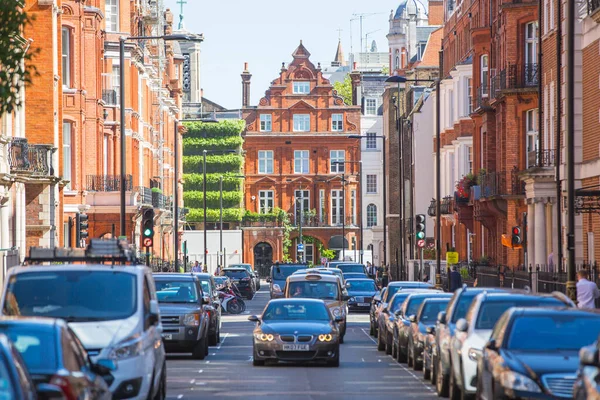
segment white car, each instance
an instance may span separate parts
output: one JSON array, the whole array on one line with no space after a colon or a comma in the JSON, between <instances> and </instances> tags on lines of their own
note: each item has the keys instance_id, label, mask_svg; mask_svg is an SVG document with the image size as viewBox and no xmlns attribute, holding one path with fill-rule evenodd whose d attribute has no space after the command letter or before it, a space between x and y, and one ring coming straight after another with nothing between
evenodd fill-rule
<instances>
[{"instance_id":1,"label":"white car","mask_svg":"<svg viewBox=\"0 0 600 400\"><path fill-rule=\"evenodd\" d=\"M550 295L536 295L519 292L501 292L489 293L483 292L475 297L467 313L466 318L457 320L455 333L451 339L450 348L451 365L450 378L450 390L451 398L459 398L462 391L462 398L474 397L477 389L477 361L490 337L496 322L505 311L513 307L574 307L573 303L563 293L554 293Z\"/></svg>"},{"instance_id":2,"label":"white car","mask_svg":"<svg viewBox=\"0 0 600 400\"><path fill-rule=\"evenodd\" d=\"M166 356L161 336L162 330L154 281L150 269L144 266L87 264L65 264L60 265L15 267L9 270L2 298L2 315L42 316L65 319L77 335L94 362L110 360L113 370L106 378L114 398L153 399L164 399L166 395Z\"/></svg>"}]
</instances>

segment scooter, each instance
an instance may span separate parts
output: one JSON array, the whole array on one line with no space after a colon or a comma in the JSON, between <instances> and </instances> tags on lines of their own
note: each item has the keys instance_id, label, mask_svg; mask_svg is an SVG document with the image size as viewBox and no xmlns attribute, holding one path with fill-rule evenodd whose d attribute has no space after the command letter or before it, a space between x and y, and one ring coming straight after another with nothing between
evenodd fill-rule
<instances>
[{"instance_id":1,"label":"scooter","mask_svg":"<svg viewBox=\"0 0 600 400\"><path fill-rule=\"evenodd\" d=\"M221 306L225 312L232 314L239 314L245 311L246 307L245 303L241 296L241 294L237 288L233 283L232 285L224 286L218 288L218 292L219 298L221 302Z\"/></svg>"}]
</instances>

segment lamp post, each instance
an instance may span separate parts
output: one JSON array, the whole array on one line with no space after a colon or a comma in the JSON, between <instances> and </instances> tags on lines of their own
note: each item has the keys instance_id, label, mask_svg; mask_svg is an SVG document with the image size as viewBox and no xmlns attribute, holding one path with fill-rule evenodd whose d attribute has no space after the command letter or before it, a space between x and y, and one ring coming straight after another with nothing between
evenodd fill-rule
<instances>
[{"instance_id":1,"label":"lamp post","mask_svg":"<svg viewBox=\"0 0 600 400\"><path fill-rule=\"evenodd\" d=\"M363 206L362 191L362 161L336 161L331 164L345 165L346 164L359 164L359 194L358 201L360 207L355 208L361 210L360 213L359 223L360 237L359 245L360 247L360 263L363 264L363 249L364 251L363 242L363 217L362 210Z\"/></svg>"},{"instance_id":2,"label":"lamp post","mask_svg":"<svg viewBox=\"0 0 600 400\"><path fill-rule=\"evenodd\" d=\"M120 77L120 149L120 161L121 165L120 178L121 183L120 188L120 238L126 238L126 140L125 133L126 129L125 120L125 109L126 105L125 98L125 41L152 40L177 41L203 41L199 36L187 34L172 34L174 35L152 36L121 36L119 39L119 55L120 67L119 71Z\"/></svg>"},{"instance_id":3,"label":"lamp post","mask_svg":"<svg viewBox=\"0 0 600 400\"><path fill-rule=\"evenodd\" d=\"M386 137L382 135L370 136L378 139L382 139L382 152L383 174L383 266L387 265L387 206L386 201L387 191L386 168L386 156L385 141ZM358 135L349 135L348 138L355 139L366 139L368 136ZM362 253L362 217L361 219L361 255ZM362 163L361 166L361 184L362 185ZM362 206L362 196L361 198L361 208ZM361 187L361 197L362 195L362 186Z\"/></svg>"},{"instance_id":4,"label":"lamp post","mask_svg":"<svg viewBox=\"0 0 600 400\"><path fill-rule=\"evenodd\" d=\"M577 301L575 253L575 115L575 21L577 17L576 10L575 0L568 0L567 5L566 22L567 26L566 39L567 54L566 71L566 134L565 138L566 156L567 204L567 274L566 293L572 300ZM560 143L556 151L560 152ZM559 197L556 201L560 201Z\"/></svg>"}]
</instances>

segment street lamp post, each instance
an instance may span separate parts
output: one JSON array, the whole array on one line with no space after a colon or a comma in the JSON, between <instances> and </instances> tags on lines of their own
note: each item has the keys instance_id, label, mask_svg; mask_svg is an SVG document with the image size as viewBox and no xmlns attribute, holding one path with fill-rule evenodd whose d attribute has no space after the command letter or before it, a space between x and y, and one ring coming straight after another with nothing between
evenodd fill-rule
<instances>
[{"instance_id":1,"label":"street lamp post","mask_svg":"<svg viewBox=\"0 0 600 400\"><path fill-rule=\"evenodd\" d=\"M346 240L345 235L345 219L346 215L345 212L345 173L342 173L342 261L345 261L345 244Z\"/></svg>"},{"instance_id":2,"label":"street lamp post","mask_svg":"<svg viewBox=\"0 0 600 400\"><path fill-rule=\"evenodd\" d=\"M203 227L204 257L204 267L208 268L207 259L207 199L206 197L207 191L206 160L207 150L203 150L203 215Z\"/></svg>"},{"instance_id":3,"label":"street lamp post","mask_svg":"<svg viewBox=\"0 0 600 400\"><path fill-rule=\"evenodd\" d=\"M220 203L220 242L219 255L220 259L219 260L219 265L223 265L222 261L223 253L223 186L222 188L223 181L223 177L222 174L219 178Z\"/></svg>"},{"instance_id":4,"label":"street lamp post","mask_svg":"<svg viewBox=\"0 0 600 400\"><path fill-rule=\"evenodd\" d=\"M121 165L120 178L121 183L120 188L120 238L126 238L126 139L125 134L126 130L125 119L125 109L126 105L125 98L125 42L129 40L135 41L140 40L153 40L176 41L199 41L203 40L199 36L187 34L173 34L175 35L152 36L121 36L119 39L119 51L120 97L120 161Z\"/></svg>"}]
</instances>

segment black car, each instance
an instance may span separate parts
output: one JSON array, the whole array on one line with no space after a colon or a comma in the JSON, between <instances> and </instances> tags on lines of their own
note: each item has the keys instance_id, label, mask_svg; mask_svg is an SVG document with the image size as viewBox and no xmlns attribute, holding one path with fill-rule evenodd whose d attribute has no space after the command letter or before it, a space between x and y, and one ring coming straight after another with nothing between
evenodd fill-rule
<instances>
[{"instance_id":1,"label":"black car","mask_svg":"<svg viewBox=\"0 0 600 400\"><path fill-rule=\"evenodd\" d=\"M341 263L332 265L330 262L330 267L340 269L344 275L344 276L348 273L358 273L362 274L366 276L368 275L366 268L363 264L353 263L348 262L344 263Z\"/></svg>"},{"instance_id":2,"label":"black car","mask_svg":"<svg viewBox=\"0 0 600 400\"><path fill-rule=\"evenodd\" d=\"M61 395L68 399L111 399L112 395L108 387L112 381L111 371L116 369L116 365L110 360L98 360L97 364L91 363L89 356L77 337L70 329L65 321L58 319L10 317L0 320L0 332L7 336L21 355L31 379L35 385L48 384L59 388L59 392L52 387L44 386L40 387L43 397L50 398Z\"/></svg>"},{"instance_id":3,"label":"black car","mask_svg":"<svg viewBox=\"0 0 600 400\"><path fill-rule=\"evenodd\" d=\"M420 289L407 289L396 293L391 299L385 308L382 309L378 316L377 344L377 348L380 352L385 350L386 354L392 354L393 349L392 347L393 331L396 320L399 316L399 312L404 302L409 295Z\"/></svg>"},{"instance_id":4,"label":"black car","mask_svg":"<svg viewBox=\"0 0 600 400\"><path fill-rule=\"evenodd\" d=\"M250 300L254 297L256 290L254 281L252 277L248 271L244 268L235 268L229 267L222 270L221 275L229 277L232 282L236 285L241 294L245 297Z\"/></svg>"},{"instance_id":5,"label":"black car","mask_svg":"<svg viewBox=\"0 0 600 400\"><path fill-rule=\"evenodd\" d=\"M202 360L208 354L210 317L206 305L212 308L210 298L204 295L200 281L194 274L165 273L153 274L155 280L156 290L160 311L161 322L163 327L162 337L167 352L191 352L194 358Z\"/></svg>"},{"instance_id":6,"label":"black car","mask_svg":"<svg viewBox=\"0 0 600 400\"><path fill-rule=\"evenodd\" d=\"M491 337L479 357L477 375L477 394L483 399L534 398L572 398L576 375L579 364L579 352L581 348L593 342L600 331L600 314L571 308L511 308L503 314L494 327Z\"/></svg>"},{"instance_id":7,"label":"black car","mask_svg":"<svg viewBox=\"0 0 600 400\"><path fill-rule=\"evenodd\" d=\"M434 328L437 319L437 315L445 309L450 299L449 297L436 297L425 299L420 306L415 316L411 315L409 318L411 324L408 332L407 361L408 367L412 366L416 370L421 370L424 365L424 351L427 341L427 336L429 332L434 333L431 328ZM425 373L425 379L428 379L431 370ZM427 356L429 362L429 353Z\"/></svg>"},{"instance_id":8,"label":"black car","mask_svg":"<svg viewBox=\"0 0 600 400\"><path fill-rule=\"evenodd\" d=\"M211 274L205 273L194 273L200 281L204 295L210 298L210 304L205 306L205 309L210 317L209 332L209 346L216 346L220 341L221 317L221 306L220 301L216 287L216 283L215 279Z\"/></svg>"},{"instance_id":9,"label":"black car","mask_svg":"<svg viewBox=\"0 0 600 400\"><path fill-rule=\"evenodd\" d=\"M374 280L369 278L363 279L358 279L352 278L345 281L347 293L349 297L348 304L348 309L356 311L369 311L373 297L374 297L378 290Z\"/></svg>"},{"instance_id":10,"label":"black car","mask_svg":"<svg viewBox=\"0 0 600 400\"><path fill-rule=\"evenodd\" d=\"M340 360L340 333L337 324L342 321L342 317L333 317L324 301L316 299L298 298L293 299L287 298L272 300L267 304L261 316L250 316L249 320L257 323L253 333L253 365L257 366L264 365L266 360L281 361L325 361L330 366L338 367Z\"/></svg>"},{"instance_id":11,"label":"black car","mask_svg":"<svg viewBox=\"0 0 600 400\"><path fill-rule=\"evenodd\" d=\"M227 267L230 268L243 268L247 270L254 282L255 288L256 291L260 290L260 278L259 276L253 268L251 264L245 263L241 263L239 264L232 264Z\"/></svg>"}]
</instances>

